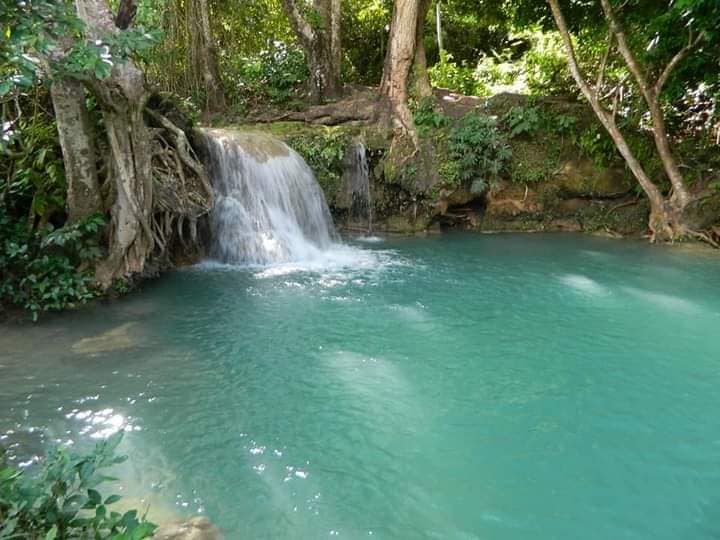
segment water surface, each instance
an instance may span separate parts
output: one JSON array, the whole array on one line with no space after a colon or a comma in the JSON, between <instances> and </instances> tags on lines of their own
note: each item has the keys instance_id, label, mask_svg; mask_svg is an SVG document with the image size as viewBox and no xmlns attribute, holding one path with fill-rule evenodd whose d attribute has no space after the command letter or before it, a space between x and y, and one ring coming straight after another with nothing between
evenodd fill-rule
<instances>
[{"instance_id":1,"label":"water surface","mask_svg":"<svg viewBox=\"0 0 720 540\"><path fill-rule=\"evenodd\" d=\"M83 448L122 427L128 431L121 449L131 457L121 472L123 493L148 499L164 515L205 513L230 538L309 538L608 539L707 539L720 537L720 260L714 253L571 235L514 235L480 236L456 234L424 239L389 239L372 242L306 269L290 266L239 270L211 264L175 272L123 300L47 320L33 327L0 327L0 437L18 462L29 463L53 440Z\"/></svg>"}]
</instances>

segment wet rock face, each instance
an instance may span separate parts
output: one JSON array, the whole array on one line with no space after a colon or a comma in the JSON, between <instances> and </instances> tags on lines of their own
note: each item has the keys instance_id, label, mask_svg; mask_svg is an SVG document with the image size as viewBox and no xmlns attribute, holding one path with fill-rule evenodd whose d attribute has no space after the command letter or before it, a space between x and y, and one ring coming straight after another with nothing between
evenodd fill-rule
<instances>
[{"instance_id":1,"label":"wet rock face","mask_svg":"<svg viewBox=\"0 0 720 540\"><path fill-rule=\"evenodd\" d=\"M221 540L222 536L216 527L205 517L194 517L185 521L168 524L162 526L157 529L153 537L156 540Z\"/></svg>"}]
</instances>

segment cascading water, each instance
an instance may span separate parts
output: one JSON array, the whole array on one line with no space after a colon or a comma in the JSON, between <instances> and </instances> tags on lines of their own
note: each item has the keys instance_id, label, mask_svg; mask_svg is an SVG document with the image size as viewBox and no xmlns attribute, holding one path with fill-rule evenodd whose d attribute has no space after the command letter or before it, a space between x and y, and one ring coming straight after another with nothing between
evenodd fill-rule
<instances>
[{"instance_id":1,"label":"cascading water","mask_svg":"<svg viewBox=\"0 0 720 540\"><path fill-rule=\"evenodd\" d=\"M351 228L362 222L367 223L367 233L372 232L372 204L369 180L369 166L366 148L362 142L358 141L350 145L346 159L346 167L344 173L344 181L345 195L349 210L349 224Z\"/></svg>"},{"instance_id":2,"label":"cascading water","mask_svg":"<svg viewBox=\"0 0 720 540\"><path fill-rule=\"evenodd\" d=\"M202 131L216 199L210 222L212 237L210 257L225 263L256 265L265 265L313 260L332 247L337 238L330 213L322 191L309 167L298 154L281 141L262 134L212 129Z\"/></svg>"}]
</instances>

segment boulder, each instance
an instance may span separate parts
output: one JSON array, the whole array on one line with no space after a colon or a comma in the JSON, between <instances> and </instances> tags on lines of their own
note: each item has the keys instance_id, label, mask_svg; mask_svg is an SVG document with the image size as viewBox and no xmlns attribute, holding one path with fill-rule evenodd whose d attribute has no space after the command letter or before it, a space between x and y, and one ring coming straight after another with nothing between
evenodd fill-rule
<instances>
[{"instance_id":1,"label":"boulder","mask_svg":"<svg viewBox=\"0 0 720 540\"><path fill-rule=\"evenodd\" d=\"M167 524L159 527L155 532L153 536L154 540L221 540L222 536L216 527L205 517L201 516L197 516L184 521Z\"/></svg>"}]
</instances>

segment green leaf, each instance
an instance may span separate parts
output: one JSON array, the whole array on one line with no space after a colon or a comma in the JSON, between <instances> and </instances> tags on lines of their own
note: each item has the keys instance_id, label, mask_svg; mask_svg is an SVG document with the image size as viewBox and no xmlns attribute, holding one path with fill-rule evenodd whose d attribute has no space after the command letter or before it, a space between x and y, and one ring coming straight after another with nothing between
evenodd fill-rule
<instances>
[{"instance_id":1,"label":"green leaf","mask_svg":"<svg viewBox=\"0 0 720 540\"><path fill-rule=\"evenodd\" d=\"M45 540L54 540L57 536L57 527L53 526L47 533L45 536Z\"/></svg>"},{"instance_id":2,"label":"green leaf","mask_svg":"<svg viewBox=\"0 0 720 540\"><path fill-rule=\"evenodd\" d=\"M119 501L122 497L118 495L112 495L108 497L107 497L105 501L104 502L105 505L109 505Z\"/></svg>"},{"instance_id":3,"label":"green leaf","mask_svg":"<svg viewBox=\"0 0 720 540\"><path fill-rule=\"evenodd\" d=\"M97 505L101 504L102 500L100 493L97 490L93 489L88 489L87 491L89 499L89 500L93 505Z\"/></svg>"}]
</instances>

